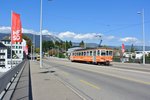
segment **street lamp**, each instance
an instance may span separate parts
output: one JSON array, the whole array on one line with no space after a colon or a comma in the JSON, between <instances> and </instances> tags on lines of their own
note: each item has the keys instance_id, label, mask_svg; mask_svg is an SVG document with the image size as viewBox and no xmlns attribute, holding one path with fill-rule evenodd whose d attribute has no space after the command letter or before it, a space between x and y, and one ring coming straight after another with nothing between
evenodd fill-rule
<instances>
[{"instance_id":1,"label":"street lamp","mask_svg":"<svg viewBox=\"0 0 150 100\"><path fill-rule=\"evenodd\" d=\"M40 7L41 5L40 10L40 68L42 68L42 0L41 0L41 4Z\"/></svg>"},{"instance_id":2,"label":"street lamp","mask_svg":"<svg viewBox=\"0 0 150 100\"><path fill-rule=\"evenodd\" d=\"M142 17L142 28L143 40L143 64L145 64L145 36L144 23L144 10L143 8L142 12L138 12L138 15L139 13Z\"/></svg>"}]
</instances>

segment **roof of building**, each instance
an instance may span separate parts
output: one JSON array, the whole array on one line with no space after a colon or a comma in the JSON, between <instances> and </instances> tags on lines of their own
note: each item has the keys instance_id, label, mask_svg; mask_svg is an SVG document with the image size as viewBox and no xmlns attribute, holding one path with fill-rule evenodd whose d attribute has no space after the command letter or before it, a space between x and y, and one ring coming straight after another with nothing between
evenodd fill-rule
<instances>
[{"instance_id":1,"label":"roof of building","mask_svg":"<svg viewBox=\"0 0 150 100\"><path fill-rule=\"evenodd\" d=\"M2 43L0 41L0 48L7 48L7 46L6 46Z\"/></svg>"}]
</instances>

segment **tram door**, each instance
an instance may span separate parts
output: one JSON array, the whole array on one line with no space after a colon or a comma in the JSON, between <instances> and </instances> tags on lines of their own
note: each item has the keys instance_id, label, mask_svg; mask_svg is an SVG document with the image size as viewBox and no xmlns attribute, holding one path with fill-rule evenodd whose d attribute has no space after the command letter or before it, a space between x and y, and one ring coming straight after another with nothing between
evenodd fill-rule
<instances>
[{"instance_id":1,"label":"tram door","mask_svg":"<svg viewBox=\"0 0 150 100\"><path fill-rule=\"evenodd\" d=\"M96 62L96 51L93 51L93 62Z\"/></svg>"}]
</instances>

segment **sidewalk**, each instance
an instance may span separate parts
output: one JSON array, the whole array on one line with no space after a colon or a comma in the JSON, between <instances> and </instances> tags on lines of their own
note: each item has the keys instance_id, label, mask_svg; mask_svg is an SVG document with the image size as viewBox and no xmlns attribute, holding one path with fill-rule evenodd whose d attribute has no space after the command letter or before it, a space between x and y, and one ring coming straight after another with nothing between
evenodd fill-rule
<instances>
[{"instance_id":1,"label":"sidewalk","mask_svg":"<svg viewBox=\"0 0 150 100\"><path fill-rule=\"evenodd\" d=\"M32 86L32 94L33 100L82 100L79 96L75 94L72 90L67 87L56 78L57 77L53 75L47 70L49 69L44 68L40 68L39 63L40 62L34 61L30 61L31 74Z\"/></svg>"}]
</instances>

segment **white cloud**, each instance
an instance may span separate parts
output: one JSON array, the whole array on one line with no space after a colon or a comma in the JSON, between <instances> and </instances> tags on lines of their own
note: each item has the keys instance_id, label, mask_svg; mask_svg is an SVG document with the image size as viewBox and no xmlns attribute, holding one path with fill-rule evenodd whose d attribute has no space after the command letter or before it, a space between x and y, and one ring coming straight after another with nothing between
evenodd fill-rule
<instances>
[{"instance_id":1,"label":"white cloud","mask_svg":"<svg viewBox=\"0 0 150 100\"><path fill-rule=\"evenodd\" d=\"M11 27L1 26L0 27L0 33L11 33ZM38 33L32 30L22 28L22 32L25 33L31 33L33 34Z\"/></svg>"},{"instance_id":2,"label":"white cloud","mask_svg":"<svg viewBox=\"0 0 150 100\"><path fill-rule=\"evenodd\" d=\"M42 30L42 35L53 35L53 33L48 31L49 30Z\"/></svg>"},{"instance_id":3,"label":"white cloud","mask_svg":"<svg viewBox=\"0 0 150 100\"><path fill-rule=\"evenodd\" d=\"M58 34L58 37L62 39L65 38L73 38L77 35L73 32L68 31L66 32L62 32Z\"/></svg>"},{"instance_id":4,"label":"white cloud","mask_svg":"<svg viewBox=\"0 0 150 100\"><path fill-rule=\"evenodd\" d=\"M136 38L134 37L133 37L124 37L126 38L122 38L119 40L123 42L127 42L136 43L140 41Z\"/></svg>"},{"instance_id":5,"label":"white cloud","mask_svg":"<svg viewBox=\"0 0 150 100\"><path fill-rule=\"evenodd\" d=\"M0 33L10 33L11 31L11 27L0 26Z\"/></svg>"},{"instance_id":6,"label":"white cloud","mask_svg":"<svg viewBox=\"0 0 150 100\"><path fill-rule=\"evenodd\" d=\"M106 37L105 35L106 39L110 40L115 39L115 36L110 36Z\"/></svg>"},{"instance_id":7,"label":"white cloud","mask_svg":"<svg viewBox=\"0 0 150 100\"><path fill-rule=\"evenodd\" d=\"M96 35L99 35L95 33L87 33L85 34L75 34L77 35L73 38L82 40L83 38L83 40L86 39L90 39L91 40L97 38Z\"/></svg>"},{"instance_id":8,"label":"white cloud","mask_svg":"<svg viewBox=\"0 0 150 100\"><path fill-rule=\"evenodd\" d=\"M71 40L83 40L90 39L90 40L98 38L95 36L99 35L103 35L102 34L94 33L87 33L83 34L79 33L81 34L72 32L69 31L65 31L67 32L62 32L58 34L58 37L61 39L68 39L69 38Z\"/></svg>"},{"instance_id":9,"label":"white cloud","mask_svg":"<svg viewBox=\"0 0 150 100\"><path fill-rule=\"evenodd\" d=\"M27 29L22 28L22 33L33 33L31 34L37 33L35 31Z\"/></svg>"}]
</instances>

